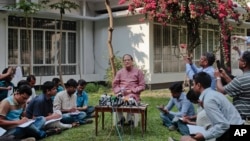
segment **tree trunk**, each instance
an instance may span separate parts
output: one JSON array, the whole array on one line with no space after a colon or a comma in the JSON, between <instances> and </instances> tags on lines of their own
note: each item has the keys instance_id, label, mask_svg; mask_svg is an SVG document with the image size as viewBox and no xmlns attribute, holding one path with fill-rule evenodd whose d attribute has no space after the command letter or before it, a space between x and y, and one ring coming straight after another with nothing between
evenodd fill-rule
<instances>
[{"instance_id":1,"label":"tree trunk","mask_svg":"<svg viewBox=\"0 0 250 141\"><path fill-rule=\"evenodd\" d=\"M65 90L65 87L62 75L62 64L61 66L62 63L62 59L61 61L62 57L61 59L62 55L62 52L61 54L62 51L61 52L62 49L62 32L63 20L63 16L61 12L60 17L60 43L58 53L58 57L59 71L59 76L61 83Z\"/></svg>"},{"instance_id":2,"label":"tree trunk","mask_svg":"<svg viewBox=\"0 0 250 141\"><path fill-rule=\"evenodd\" d=\"M188 55L189 57L193 57L193 52L196 47L200 45L199 24L200 24L199 20L195 19L188 18L188 20L186 21L188 38L187 43L188 41L187 45Z\"/></svg>"},{"instance_id":3,"label":"tree trunk","mask_svg":"<svg viewBox=\"0 0 250 141\"><path fill-rule=\"evenodd\" d=\"M105 0L105 5L108 12L109 18L108 36L108 40L107 42L109 53L109 58L112 71L113 75L113 79L114 78L116 74L116 70L114 60L115 57L113 52L112 39L112 34L114 29L113 28L113 18L112 11L110 6L110 2L109 0Z\"/></svg>"},{"instance_id":4,"label":"tree trunk","mask_svg":"<svg viewBox=\"0 0 250 141\"><path fill-rule=\"evenodd\" d=\"M26 21L26 34L27 44L27 48L30 60L29 61L29 75L31 75L32 71L32 57L31 53L32 55L31 48L31 41L29 29L29 19L26 15L25 19Z\"/></svg>"}]
</instances>

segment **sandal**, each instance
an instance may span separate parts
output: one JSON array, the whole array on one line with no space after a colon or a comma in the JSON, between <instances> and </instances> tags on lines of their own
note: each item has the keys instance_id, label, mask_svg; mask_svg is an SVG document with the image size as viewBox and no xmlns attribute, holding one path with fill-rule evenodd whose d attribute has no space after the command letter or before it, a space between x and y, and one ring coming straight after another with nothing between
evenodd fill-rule
<instances>
[{"instance_id":1,"label":"sandal","mask_svg":"<svg viewBox=\"0 0 250 141\"><path fill-rule=\"evenodd\" d=\"M61 128L53 128L46 130L46 135L49 136L56 134L60 134L62 132Z\"/></svg>"},{"instance_id":2,"label":"sandal","mask_svg":"<svg viewBox=\"0 0 250 141\"><path fill-rule=\"evenodd\" d=\"M76 127L80 126L80 123L78 122L73 122L72 125L72 127Z\"/></svg>"}]
</instances>

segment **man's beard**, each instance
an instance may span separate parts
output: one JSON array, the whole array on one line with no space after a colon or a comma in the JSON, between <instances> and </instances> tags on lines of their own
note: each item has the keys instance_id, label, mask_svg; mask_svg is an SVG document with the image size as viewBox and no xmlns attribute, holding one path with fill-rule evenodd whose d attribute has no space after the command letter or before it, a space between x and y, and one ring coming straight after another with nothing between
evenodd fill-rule
<instances>
[{"instance_id":1,"label":"man's beard","mask_svg":"<svg viewBox=\"0 0 250 141\"><path fill-rule=\"evenodd\" d=\"M201 93L196 91L192 91L194 92L194 94L199 96Z\"/></svg>"}]
</instances>

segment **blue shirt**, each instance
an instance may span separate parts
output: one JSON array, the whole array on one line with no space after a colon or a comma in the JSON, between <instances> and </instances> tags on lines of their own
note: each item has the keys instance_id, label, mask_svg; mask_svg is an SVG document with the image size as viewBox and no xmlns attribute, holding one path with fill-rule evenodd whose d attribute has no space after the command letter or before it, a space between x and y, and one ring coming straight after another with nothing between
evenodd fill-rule
<instances>
[{"instance_id":1,"label":"blue shirt","mask_svg":"<svg viewBox=\"0 0 250 141\"><path fill-rule=\"evenodd\" d=\"M247 36L246 39L246 44L249 45L250 43L250 36Z\"/></svg>"},{"instance_id":2,"label":"blue shirt","mask_svg":"<svg viewBox=\"0 0 250 141\"><path fill-rule=\"evenodd\" d=\"M65 89L63 87L59 85L57 88L57 93L63 91ZM51 96L52 101L54 101L55 96Z\"/></svg>"},{"instance_id":3,"label":"blue shirt","mask_svg":"<svg viewBox=\"0 0 250 141\"><path fill-rule=\"evenodd\" d=\"M206 88L201 94L199 98L203 103L203 107L212 125L205 133L202 133L205 139L217 138L224 134L228 129L229 129L230 125L242 125L244 122L241 118L239 113L229 100L222 94L210 88Z\"/></svg>"},{"instance_id":4,"label":"blue shirt","mask_svg":"<svg viewBox=\"0 0 250 141\"><path fill-rule=\"evenodd\" d=\"M168 113L175 115L173 116L181 117L185 115L190 116L196 115L195 114L195 109L192 103L186 98L186 94L185 93L181 93L180 97L178 98L180 99L174 98L172 97L165 108L169 111L171 112ZM178 112L176 112L170 111L174 106L176 106L178 110Z\"/></svg>"},{"instance_id":5,"label":"blue shirt","mask_svg":"<svg viewBox=\"0 0 250 141\"><path fill-rule=\"evenodd\" d=\"M27 108L26 111L26 116L29 118L33 118L33 116L37 117L40 116L44 116L44 117L48 116L48 115L53 113L53 103L51 98L47 98L45 94L41 94L37 96L38 97L33 98L33 100L29 103Z\"/></svg>"},{"instance_id":6,"label":"blue shirt","mask_svg":"<svg viewBox=\"0 0 250 141\"><path fill-rule=\"evenodd\" d=\"M57 88L57 93L64 90L64 88L63 87L59 85Z\"/></svg>"},{"instance_id":7,"label":"blue shirt","mask_svg":"<svg viewBox=\"0 0 250 141\"><path fill-rule=\"evenodd\" d=\"M77 100L76 98L77 107L89 106L88 105L88 94L84 91L81 92L83 93L78 93L78 91L76 92Z\"/></svg>"},{"instance_id":8,"label":"blue shirt","mask_svg":"<svg viewBox=\"0 0 250 141\"><path fill-rule=\"evenodd\" d=\"M189 79L192 80L193 80L193 75L200 72L204 72L208 73L211 78L212 82L211 84L211 88L215 90L216 88L216 80L214 76L214 70L213 66L209 66L209 67L202 69L204 68L198 68L195 64L189 65L191 64L186 64L186 74L187 74Z\"/></svg>"},{"instance_id":9,"label":"blue shirt","mask_svg":"<svg viewBox=\"0 0 250 141\"><path fill-rule=\"evenodd\" d=\"M10 86L14 87L14 84L10 82L5 82L7 81L4 80L0 81L0 87L6 87ZM8 90L0 90L0 101L1 101L7 97L8 95Z\"/></svg>"}]
</instances>

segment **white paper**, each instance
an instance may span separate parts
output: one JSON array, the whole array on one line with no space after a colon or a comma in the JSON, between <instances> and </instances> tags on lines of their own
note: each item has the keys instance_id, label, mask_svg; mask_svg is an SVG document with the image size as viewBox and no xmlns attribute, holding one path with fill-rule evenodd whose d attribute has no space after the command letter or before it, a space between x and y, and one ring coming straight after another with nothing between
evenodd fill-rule
<instances>
[{"instance_id":1,"label":"white paper","mask_svg":"<svg viewBox=\"0 0 250 141\"><path fill-rule=\"evenodd\" d=\"M8 90L8 92L7 96L11 96L13 93L13 88L12 86L10 90Z\"/></svg>"},{"instance_id":2,"label":"white paper","mask_svg":"<svg viewBox=\"0 0 250 141\"><path fill-rule=\"evenodd\" d=\"M61 120L63 118L60 118L56 119L52 119L45 122L45 126L46 125L50 123L54 123L53 122Z\"/></svg>"},{"instance_id":3,"label":"white paper","mask_svg":"<svg viewBox=\"0 0 250 141\"><path fill-rule=\"evenodd\" d=\"M77 115L81 113L78 111L69 113L71 115Z\"/></svg>"},{"instance_id":4,"label":"white paper","mask_svg":"<svg viewBox=\"0 0 250 141\"><path fill-rule=\"evenodd\" d=\"M23 128L27 127L35 121L36 120L31 120L29 121L24 123L20 125L17 126Z\"/></svg>"},{"instance_id":5,"label":"white paper","mask_svg":"<svg viewBox=\"0 0 250 141\"><path fill-rule=\"evenodd\" d=\"M206 131L204 127L200 126L187 124L187 125L189 129L190 134L195 134L199 132L200 133L204 134Z\"/></svg>"},{"instance_id":6,"label":"white paper","mask_svg":"<svg viewBox=\"0 0 250 141\"><path fill-rule=\"evenodd\" d=\"M16 68L16 69L14 77L12 80L12 82L13 82L16 87L17 85L17 84L21 79L22 81L23 75L22 70L20 66L19 66L17 67Z\"/></svg>"},{"instance_id":7,"label":"white paper","mask_svg":"<svg viewBox=\"0 0 250 141\"><path fill-rule=\"evenodd\" d=\"M6 131L6 130L0 127L0 136L2 136Z\"/></svg>"}]
</instances>

